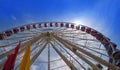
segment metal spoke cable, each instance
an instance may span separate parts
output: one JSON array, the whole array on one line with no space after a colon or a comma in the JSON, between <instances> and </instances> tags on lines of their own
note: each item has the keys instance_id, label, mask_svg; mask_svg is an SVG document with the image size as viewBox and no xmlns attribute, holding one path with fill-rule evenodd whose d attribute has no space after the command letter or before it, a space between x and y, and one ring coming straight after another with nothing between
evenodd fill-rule
<instances>
[{"instance_id":1,"label":"metal spoke cable","mask_svg":"<svg viewBox=\"0 0 120 70\"><path fill-rule=\"evenodd\" d=\"M79 44L71 42L74 44L82 47L95 52L99 54L101 54L107 57L110 57L107 55L102 53L89 48L89 46L86 47L86 46ZM70 39L69 38L69 40L70 40ZM67 39L67 41L68 41L68 40Z\"/></svg>"},{"instance_id":2,"label":"metal spoke cable","mask_svg":"<svg viewBox=\"0 0 120 70\"><path fill-rule=\"evenodd\" d=\"M18 40L20 38L32 37L34 36L32 35L28 35L30 36L24 36L14 37L6 39L4 40L16 40L17 39Z\"/></svg>"},{"instance_id":3,"label":"metal spoke cable","mask_svg":"<svg viewBox=\"0 0 120 70\"><path fill-rule=\"evenodd\" d=\"M92 39L86 39L78 37L76 37L72 36L74 39L78 39L75 41L86 40L93 41L98 42L99 42L99 41ZM72 37L70 36L59 35L62 37L70 38Z\"/></svg>"},{"instance_id":4,"label":"metal spoke cable","mask_svg":"<svg viewBox=\"0 0 120 70\"><path fill-rule=\"evenodd\" d=\"M61 57L64 61L69 67L69 68L73 70L77 70L75 66L70 62L68 60L56 47L51 43L51 44L55 50Z\"/></svg>"},{"instance_id":5,"label":"metal spoke cable","mask_svg":"<svg viewBox=\"0 0 120 70\"><path fill-rule=\"evenodd\" d=\"M67 66L68 65L64 65L54 68L50 69L52 70L56 70Z\"/></svg>"},{"instance_id":6,"label":"metal spoke cable","mask_svg":"<svg viewBox=\"0 0 120 70\"><path fill-rule=\"evenodd\" d=\"M72 57L74 56L70 54L66 49L62 47L62 45L57 42L56 43L60 45L60 47L66 51L68 55L69 54L81 67L85 70L86 70L84 66L74 57Z\"/></svg>"},{"instance_id":7,"label":"metal spoke cable","mask_svg":"<svg viewBox=\"0 0 120 70\"><path fill-rule=\"evenodd\" d=\"M57 40L63 44L64 46L74 52L74 54L75 54L84 61L88 64L93 67L97 70L99 70L98 67L97 67L91 62L82 56L81 55L81 54L73 50L71 46L70 48L69 45L65 42L61 40L60 40L56 37L55 36L56 40Z\"/></svg>"},{"instance_id":8,"label":"metal spoke cable","mask_svg":"<svg viewBox=\"0 0 120 70\"><path fill-rule=\"evenodd\" d=\"M74 47L75 49L81 51L83 53L94 59L93 59L106 66L111 68L111 69L113 69L113 70L119 70L119 68L107 62L108 62L100 58L100 57L94 55L91 53L79 47L78 47L54 35L55 38L56 38L63 43L66 42L69 46ZM59 39L60 39L60 40Z\"/></svg>"},{"instance_id":9,"label":"metal spoke cable","mask_svg":"<svg viewBox=\"0 0 120 70\"><path fill-rule=\"evenodd\" d=\"M0 48L8 47L12 45L17 44L19 40L18 41L10 43L6 45L0 46ZM20 40L22 42L27 41L31 39L33 38L28 39Z\"/></svg>"},{"instance_id":10,"label":"metal spoke cable","mask_svg":"<svg viewBox=\"0 0 120 70\"><path fill-rule=\"evenodd\" d=\"M34 55L31 59L31 66L35 60L35 58L36 60L39 55L43 50L47 44L48 43L44 43L44 46ZM20 63L16 66L15 70L19 67Z\"/></svg>"},{"instance_id":11,"label":"metal spoke cable","mask_svg":"<svg viewBox=\"0 0 120 70\"><path fill-rule=\"evenodd\" d=\"M90 48L88 47L90 46L86 46L79 44L73 43L76 45L87 49L95 52L99 54L103 55L107 57L109 57L109 56L103 53L97 51Z\"/></svg>"},{"instance_id":12,"label":"metal spoke cable","mask_svg":"<svg viewBox=\"0 0 120 70\"><path fill-rule=\"evenodd\" d=\"M44 40L42 39L41 38L39 42L41 42L41 44L39 46L39 43L36 44L34 48L32 48L31 53L36 49L41 45L43 45ZM21 59L22 57L21 55L20 57L17 57L17 59ZM19 56L21 54L17 55ZM43 42L42 43L42 41L43 41Z\"/></svg>"}]
</instances>

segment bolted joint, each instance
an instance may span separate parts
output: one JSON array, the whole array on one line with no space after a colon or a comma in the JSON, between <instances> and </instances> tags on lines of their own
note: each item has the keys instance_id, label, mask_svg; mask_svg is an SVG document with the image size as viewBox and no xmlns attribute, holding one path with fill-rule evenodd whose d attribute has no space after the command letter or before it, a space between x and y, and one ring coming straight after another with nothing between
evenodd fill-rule
<instances>
[{"instance_id":1,"label":"bolted joint","mask_svg":"<svg viewBox=\"0 0 120 70\"><path fill-rule=\"evenodd\" d=\"M74 48L72 48L72 51L76 52L76 49Z\"/></svg>"}]
</instances>

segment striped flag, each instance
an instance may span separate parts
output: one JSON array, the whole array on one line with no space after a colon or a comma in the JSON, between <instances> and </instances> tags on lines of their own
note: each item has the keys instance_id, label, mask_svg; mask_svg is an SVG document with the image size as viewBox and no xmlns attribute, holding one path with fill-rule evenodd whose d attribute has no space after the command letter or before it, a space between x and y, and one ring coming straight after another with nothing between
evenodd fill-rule
<instances>
[{"instance_id":1,"label":"striped flag","mask_svg":"<svg viewBox=\"0 0 120 70\"><path fill-rule=\"evenodd\" d=\"M19 70L30 70L30 45L32 44L28 43L26 50L21 62Z\"/></svg>"},{"instance_id":2,"label":"striped flag","mask_svg":"<svg viewBox=\"0 0 120 70\"><path fill-rule=\"evenodd\" d=\"M8 58L4 65L4 66L3 70L13 70L15 63L16 58L20 47L20 41L19 43L14 50L14 52L8 56Z\"/></svg>"}]
</instances>

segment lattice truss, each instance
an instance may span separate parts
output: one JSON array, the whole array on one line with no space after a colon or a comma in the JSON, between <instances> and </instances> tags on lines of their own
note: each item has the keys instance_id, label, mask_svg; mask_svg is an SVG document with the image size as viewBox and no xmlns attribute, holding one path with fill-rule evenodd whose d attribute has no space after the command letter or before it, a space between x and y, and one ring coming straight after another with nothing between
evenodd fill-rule
<instances>
[{"instance_id":1,"label":"lattice truss","mask_svg":"<svg viewBox=\"0 0 120 70\"><path fill-rule=\"evenodd\" d=\"M44 70L85 70L92 69L99 70L99 67L96 65L99 64L102 66L103 70L107 70L108 68L112 70L119 70L118 66L114 63L116 63L115 61L119 59L115 59L113 56L113 51L114 53L117 49L116 50L116 45L110 41L110 39L104 36L104 35L97 31L89 27L81 25L76 25L72 23L64 22L39 22L41 23L30 24L18 27L11 29L5 31L0 33L0 69L2 69L4 64L6 60L8 55L11 54L18 43L19 40L21 42L21 46L16 60L14 69L17 70L19 69L19 66L24 53L28 42L31 42L31 57L30 55L31 61L31 70L37 66L37 68L35 69L40 70L43 66ZM116 56L116 58L119 56L115 54Z\"/></svg>"}]
</instances>

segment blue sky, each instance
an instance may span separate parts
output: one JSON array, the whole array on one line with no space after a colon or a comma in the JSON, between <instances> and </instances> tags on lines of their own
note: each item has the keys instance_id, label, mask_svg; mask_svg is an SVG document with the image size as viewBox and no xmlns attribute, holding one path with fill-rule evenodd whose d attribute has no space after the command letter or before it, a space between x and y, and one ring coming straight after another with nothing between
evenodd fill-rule
<instances>
[{"instance_id":1,"label":"blue sky","mask_svg":"<svg viewBox=\"0 0 120 70\"><path fill-rule=\"evenodd\" d=\"M2 31L18 26L31 23L33 22L50 21L58 21L73 22L85 25L97 30L104 34L104 35L108 37L114 42L117 44L119 49L120 49L120 0L0 0L0 31ZM44 70L44 66L43 69Z\"/></svg>"},{"instance_id":2,"label":"blue sky","mask_svg":"<svg viewBox=\"0 0 120 70\"><path fill-rule=\"evenodd\" d=\"M84 25L89 26L99 31L108 37L114 42L119 45L118 46L120 49L120 31L119 33L120 27L120 0L0 0L0 31L3 31L7 29L22 25L24 24L28 24L33 22L48 21L61 21L74 22L79 23Z\"/></svg>"}]
</instances>

